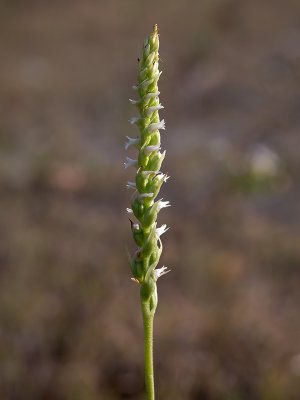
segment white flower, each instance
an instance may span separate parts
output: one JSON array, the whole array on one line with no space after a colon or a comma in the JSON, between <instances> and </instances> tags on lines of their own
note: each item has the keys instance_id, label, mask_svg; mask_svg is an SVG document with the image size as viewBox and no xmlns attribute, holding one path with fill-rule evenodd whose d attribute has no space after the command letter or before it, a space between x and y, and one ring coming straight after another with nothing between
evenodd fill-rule
<instances>
[{"instance_id":1,"label":"white flower","mask_svg":"<svg viewBox=\"0 0 300 400\"><path fill-rule=\"evenodd\" d=\"M167 228L166 224L163 224L161 227L157 228L156 227L156 232L158 236L159 237L166 232L169 228L169 227Z\"/></svg>"},{"instance_id":2,"label":"white flower","mask_svg":"<svg viewBox=\"0 0 300 400\"><path fill-rule=\"evenodd\" d=\"M154 269L153 273L154 275L155 280L156 280L162 276L168 273L169 272L171 271L166 269L168 268L164 266L163 267L158 269Z\"/></svg>"},{"instance_id":3,"label":"white flower","mask_svg":"<svg viewBox=\"0 0 300 400\"><path fill-rule=\"evenodd\" d=\"M134 167L138 168L138 160L135 160L128 157L126 157L126 161L128 162L124 163L126 169L127 168L131 166L135 166Z\"/></svg>"},{"instance_id":4,"label":"white flower","mask_svg":"<svg viewBox=\"0 0 300 400\"><path fill-rule=\"evenodd\" d=\"M163 180L165 182L171 177L166 175L166 174L159 173L161 174L159 174L155 177L159 179L159 180Z\"/></svg>"},{"instance_id":5,"label":"white flower","mask_svg":"<svg viewBox=\"0 0 300 400\"><path fill-rule=\"evenodd\" d=\"M148 131L151 133L157 130L162 129L164 130L165 128L165 121L163 120L157 123L153 123L148 126Z\"/></svg>"},{"instance_id":6,"label":"white flower","mask_svg":"<svg viewBox=\"0 0 300 400\"><path fill-rule=\"evenodd\" d=\"M125 150L127 150L129 146L130 147L132 145L136 146L140 143L140 139L139 138L133 139L135 138L131 138L127 136L126 137L128 140L129 141L125 143Z\"/></svg>"},{"instance_id":7,"label":"white flower","mask_svg":"<svg viewBox=\"0 0 300 400\"><path fill-rule=\"evenodd\" d=\"M130 99L129 100L131 103L132 104L134 105L139 104L139 101Z\"/></svg>"},{"instance_id":8,"label":"white flower","mask_svg":"<svg viewBox=\"0 0 300 400\"><path fill-rule=\"evenodd\" d=\"M136 231L140 230L140 225L138 223L134 223L132 226L132 229Z\"/></svg>"},{"instance_id":9,"label":"white flower","mask_svg":"<svg viewBox=\"0 0 300 400\"><path fill-rule=\"evenodd\" d=\"M143 120L141 118L133 117L129 120L128 121L132 124L137 124Z\"/></svg>"},{"instance_id":10,"label":"white flower","mask_svg":"<svg viewBox=\"0 0 300 400\"><path fill-rule=\"evenodd\" d=\"M151 145L144 148L145 155L146 153L147 155L151 153L151 152L158 151L160 148L160 144L156 144L158 145Z\"/></svg>"},{"instance_id":11,"label":"white flower","mask_svg":"<svg viewBox=\"0 0 300 400\"><path fill-rule=\"evenodd\" d=\"M165 107L160 104L158 104L158 105L150 107L146 110L146 114L149 118L155 111L157 111L164 108Z\"/></svg>"},{"instance_id":12,"label":"white flower","mask_svg":"<svg viewBox=\"0 0 300 400\"><path fill-rule=\"evenodd\" d=\"M126 184L127 189L136 189L136 183L134 182L127 181L129 182Z\"/></svg>"},{"instance_id":13,"label":"white flower","mask_svg":"<svg viewBox=\"0 0 300 400\"><path fill-rule=\"evenodd\" d=\"M163 201L161 200L163 199L159 200L157 206L157 210L159 211L163 208L165 208L171 206L170 202L168 201Z\"/></svg>"},{"instance_id":14,"label":"white flower","mask_svg":"<svg viewBox=\"0 0 300 400\"><path fill-rule=\"evenodd\" d=\"M160 92L158 90L157 92L151 93L151 92L146 94L145 96L144 94L144 100L146 101L151 99L152 98L159 96Z\"/></svg>"},{"instance_id":15,"label":"white flower","mask_svg":"<svg viewBox=\"0 0 300 400\"><path fill-rule=\"evenodd\" d=\"M126 208L126 211L130 214L134 213L132 212L134 211L130 208Z\"/></svg>"}]
</instances>

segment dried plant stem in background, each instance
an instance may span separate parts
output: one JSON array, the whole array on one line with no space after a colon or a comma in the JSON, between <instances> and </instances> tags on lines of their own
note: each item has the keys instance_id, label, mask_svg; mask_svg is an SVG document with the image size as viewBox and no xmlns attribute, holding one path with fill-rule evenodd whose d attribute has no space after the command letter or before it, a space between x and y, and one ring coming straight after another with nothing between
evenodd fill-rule
<instances>
[{"instance_id":1,"label":"dried plant stem in background","mask_svg":"<svg viewBox=\"0 0 300 400\"><path fill-rule=\"evenodd\" d=\"M128 141L125 145L126 150L129 146L135 146L138 151L138 159L127 158L126 167L132 166L137 169L135 182L128 182L127 187L134 190L131 201L131 207L126 210L137 218L137 222L131 222L131 228L134 240L138 247L132 258L130 256L131 269L133 276L133 280L140 284L140 293L144 325L145 343L145 378L148 400L154 400L153 348L153 320L157 304L157 279L168 272L166 267L156 268L162 252L162 243L160 237L167 229L165 224L157 228L157 215L161 209L170 205L168 201L156 200L162 184L169 178L159 170L166 152L161 153L160 130L165 128L164 120L160 121L159 116L159 110L163 108L159 101L159 93L157 83L161 73L158 68L159 60L159 40L157 24L155 25L152 34L144 41L142 58L139 60L138 85L133 87L140 97L136 100L130 100L139 110L139 117L132 118L130 122L139 128L140 134L136 139L127 137Z\"/></svg>"}]
</instances>

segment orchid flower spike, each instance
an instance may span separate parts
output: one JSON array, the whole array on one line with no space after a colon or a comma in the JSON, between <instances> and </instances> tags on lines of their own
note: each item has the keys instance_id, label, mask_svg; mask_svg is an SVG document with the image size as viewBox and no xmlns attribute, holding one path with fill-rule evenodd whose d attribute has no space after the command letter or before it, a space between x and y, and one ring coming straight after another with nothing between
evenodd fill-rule
<instances>
[{"instance_id":1,"label":"orchid flower spike","mask_svg":"<svg viewBox=\"0 0 300 400\"><path fill-rule=\"evenodd\" d=\"M139 138L135 139L128 137L125 146L126 151L130 146L136 147L138 152L136 159L126 158L125 169L132 165L137 169L134 182L129 181L126 186L135 190L131 198L131 208L127 208L127 212L134 215L138 222L131 225L133 238L138 248L131 258L131 271L135 282L139 283L145 330L152 326L153 319L157 304L157 288L156 283L159 277L169 272L166 267L156 269L163 247L160 238L169 228L164 224L157 229L157 217L160 210L170 206L169 201L155 200L163 183L167 181L167 175L161 172L161 166L165 156L165 150L161 154L160 130L165 130L165 119L160 120L159 111L164 108L159 101L158 81L161 74L159 70L159 38L157 25L155 25L153 31L144 42L142 55L139 61L138 84L133 86L138 99L129 101L134 105L134 109L139 111L139 115L131 118L129 122L137 126L140 132ZM154 399L153 368L149 363L146 367L146 385L149 399ZM145 341L145 362L149 362L151 357L146 355L152 347L148 335Z\"/></svg>"}]
</instances>

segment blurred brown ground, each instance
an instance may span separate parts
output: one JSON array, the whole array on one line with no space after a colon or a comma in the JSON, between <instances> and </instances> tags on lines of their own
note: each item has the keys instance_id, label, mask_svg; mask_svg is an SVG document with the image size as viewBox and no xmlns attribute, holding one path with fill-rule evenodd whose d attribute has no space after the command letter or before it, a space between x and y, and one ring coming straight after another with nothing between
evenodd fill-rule
<instances>
[{"instance_id":1,"label":"blurred brown ground","mask_svg":"<svg viewBox=\"0 0 300 400\"><path fill-rule=\"evenodd\" d=\"M300 290L300 184L300 1L233 0L111 1L74 0L64 1L2 0L0 7L0 227L0 398L6 400L86 400L143 399L143 341L138 286L131 282L124 246L133 247L125 210L129 203L129 194L125 187L126 180L132 180L133 171L123 169L125 136L136 134L126 121L135 113L127 98L135 98L130 86L136 83L137 59L140 55L142 41L150 32L154 23L159 23L161 38L161 100L165 107L161 115L167 120L167 131L162 133L163 148L168 148L164 168L172 177L163 190L163 197L171 201L173 207L161 212L160 221L172 227L162 239L165 245L162 261L173 271L159 281L159 303L155 324L155 362L157 398L177 400L300 400Z\"/></svg>"}]
</instances>

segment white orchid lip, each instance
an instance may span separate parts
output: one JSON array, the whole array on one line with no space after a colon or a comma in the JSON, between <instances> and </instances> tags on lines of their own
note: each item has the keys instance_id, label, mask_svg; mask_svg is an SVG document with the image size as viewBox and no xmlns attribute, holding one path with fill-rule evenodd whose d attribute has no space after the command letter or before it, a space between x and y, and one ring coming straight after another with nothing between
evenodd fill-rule
<instances>
[{"instance_id":1,"label":"white orchid lip","mask_svg":"<svg viewBox=\"0 0 300 400\"><path fill-rule=\"evenodd\" d=\"M125 169L126 169L131 166L133 166L137 168L138 166L138 160L132 159L128 157L126 157L126 161L128 162L124 163L125 167Z\"/></svg>"},{"instance_id":2,"label":"white orchid lip","mask_svg":"<svg viewBox=\"0 0 300 400\"><path fill-rule=\"evenodd\" d=\"M165 182L171 177L166 175L167 174L160 173L158 174L157 175L157 176L152 179L158 178L158 180L163 180L163 182Z\"/></svg>"},{"instance_id":3,"label":"white orchid lip","mask_svg":"<svg viewBox=\"0 0 300 400\"><path fill-rule=\"evenodd\" d=\"M152 98L158 97L160 93L159 91L153 93L151 92L144 95L144 100L147 101L151 99Z\"/></svg>"},{"instance_id":4,"label":"white orchid lip","mask_svg":"<svg viewBox=\"0 0 300 400\"><path fill-rule=\"evenodd\" d=\"M154 269L153 273L155 280L156 280L162 276L170 272L172 270L167 270L167 267L164 266L158 269Z\"/></svg>"},{"instance_id":5,"label":"white orchid lip","mask_svg":"<svg viewBox=\"0 0 300 400\"><path fill-rule=\"evenodd\" d=\"M125 143L125 150L127 150L130 146L134 145L132 146L138 146L140 143L140 139L138 138L131 138L128 136L126 136L127 139L129 141Z\"/></svg>"},{"instance_id":6,"label":"white orchid lip","mask_svg":"<svg viewBox=\"0 0 300 400\"><path fill-rule=\"evenodd\" d=\"M146 110L146 114L149 118L155 111L157 111L164 108L165 107L160 104L158 104L158 105L150 107Z\"/></svg>"},{"instance_id":7,"label":"white orchid lip","mask_svg":"<svg viewBox=\"0 0 300 400\"><path fill-rule=\"evenodd\" d=\"M164 131L165 129L165 123L164 118L163 120L157 123L153 123L148 126L148 130L150 134L151 133L157 130L163 129Z\"/></svg>"},{"instance_id":8,"label":"white orchid lip","mask_svg":"<svg viewBox=\"0 0 300 400\"><path fill-rule=\"evenodd\" d=\"M159 212L162 208L166 208L172 205L170 203L169 201L162 201L162 199L158 201L157 204L157 208Z\"/></svg>"},{"instance_id":9,"label":"white orchid lip","mask_svg":"<svg viewBox=\"0 0 300 400\"><path fill-rule=\"evenodd\" d=\"M136 105L140 103L139 101L131 99L129 99L130 103L134 105Z\"/></svg>"},{"instance_id":10,"label":"white orchid lip","mask_svg":"<svg viewBox=\"0 0 300 400\"><path fill-rule=\"evenodd\" d=\"M160 148L160 144L156 144L158 145L151 145L144 148L144 153L148 155L149 154L155 151L158 151Z\"/></svg>"},{"instance_id":11,"label":"white orchid lip","mask_svg":"<svg viewBox=\"0 0 300 400\"><path fill-rule=\"evenodd\" d=\"M134 182L127 181L129 182L126 184L126 188L129 189L136 189L136 183Z\"/></svg>"},{"instance_id":12,"label":"white orchid lip","mask_svg":"<svg viewBox=\"0 0 300 400\"><path fill-rule=\"evenodd\" d=\"M134 223L132 226L133 230L138 231L140 230L140 225L138 223Z\"/></svg>"},{"instance_id":13,"label":"white orchid lip","mask_svg":"<svg viewBox=\"0 0 300 400\"><path fill-rule=\"evenodd\" d=\"M167 231L170 228L165 225L167 224L163 224L161 227L157 228L156 227L156 232L158 236L159 237Z\"/></svg>"},{"instance_id":14,"label":"white orchid lip","mask_svg":"<svg viewBox=\"0 0 300 400\"><path fill-rule=\"evenodd\" d=\"M129 123L133 125L134 124L138 124L142 122L142 118L134 117L133 117L129 120L128 121Z\"/></svg>"}]
</instances>

